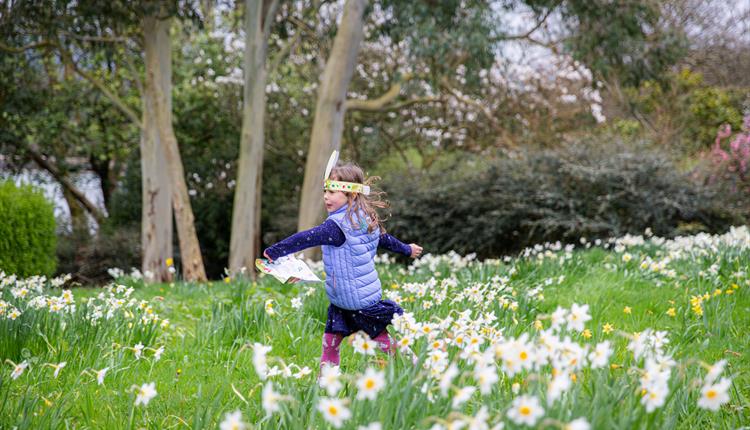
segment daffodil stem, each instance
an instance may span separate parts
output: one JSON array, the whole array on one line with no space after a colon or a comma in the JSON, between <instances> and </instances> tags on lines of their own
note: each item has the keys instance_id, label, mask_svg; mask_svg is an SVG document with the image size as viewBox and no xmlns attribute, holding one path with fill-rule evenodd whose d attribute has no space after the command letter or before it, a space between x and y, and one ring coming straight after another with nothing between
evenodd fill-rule
<instances>
[{"instance_id":1,"label":"daffodil stem","mask_svg":"<svg viewBox=\"0 0 750 430\"><path fill-rule=\"evenodd\" d=\"M134 413L135 408L135 404L133 404L132 406L131 404L131 409L130 413L128 429L132 430L133 429Z\"/></svg>"}]
</instances>

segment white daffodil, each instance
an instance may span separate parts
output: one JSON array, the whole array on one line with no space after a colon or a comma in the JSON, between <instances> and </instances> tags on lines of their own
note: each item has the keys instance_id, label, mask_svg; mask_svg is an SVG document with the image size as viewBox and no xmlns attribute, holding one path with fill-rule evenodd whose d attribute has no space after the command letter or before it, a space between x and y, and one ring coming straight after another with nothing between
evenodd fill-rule
<instances>
[{"instance_id":1,"label":"white daffodil","mask_svg":"<svg viewBox=\"0 0 750 430\"><path fill-rule=\"evenodd\" d=\"M643 389L645 391L642 396L641 402L645 407L647 412L650 413L664 405L669 391L666 383L654 383Z\"/></svg>"},{"instance_id":2,"label":"white daffodil","mask_svg":"<svg viewBox=\"0 0 750 430\"><path fill-rule=\"evenodd\" d=\"M571 379L570 374L565 371L561 372L558 372L553 378L548 387L547 392L547 403L549 407L566 391L571 387L572 383Z\"/></svg>"},{"instance_id":3,"label":"white daffodil","mask_svg":"<svg viewBox=\"0 0 750 430\"><path fill-rule=\"evenodd\" d=\"M425 367L434 369L438 371L443 371L448 364L448 358L447 353L441 350L433 350L428 354L428 358L425 362Z\"/></svg>"},{"instance_id":4,"label":"white daffodil","mask_svg":"<svg viewBox=\"0 0 750 430\"><path fill-rule=\"evenodd\" d=\"M429 348L433 350L437 350L439 349L441 350L445 348L445 341L440 339L433 339L429 344Z\"/></svg>"},{"instance_id":5,"label":"white daffodil","mask_svg":"<svg viewBox=\"0 0 750 430\"><path fill-rule=\"evenodd\" d=\"M340 380L341 373L340 372L340 368L337 366L333 366L326 364L321 368L321 374L319 382L321 387L327 390L329 396L333 396L337 394L339 390L343 387L343 385Z\"/></svg>"},{"instance_id":6,"label":"white daffodil","mask_svg":"<svg viewBox=\"0 0 750 430\"><path fill-rule=\"evenodd\" d=\"M413 343L413 338L408 335L404 335L398 342L398 347L401 348L406 348L410 347Z\"/></svg>"},{"instance_id":7,"label":"white daffodil","mask_svg":"<svg viewBox=\"0 0 750 430\"><path fill-rule=\"evenodd\" d=\"M562 430L590 430L591 427L589 423L585 418L581 417L574 420L569 423L565 424L564 429Z\"/></svg>"},{"instance_id":8,"label":"white daffodil","mask_svg":"<svg viewBox=\"0 0 750 430\"><path fill-rule=\"evenodd\" d=\"M724 369L727 363L727 360L723 359L711 366L705 378L705 384L711 384L720 376Z\"/></svg>"},{"instance_id":9,"label":"white daffodil","mask_svg":"<svg viewBox=\"0 0 750 430\"><path fill-rule=\"evenodd\" d=\"M512 339L501 347L502 353L502 361L503 365L502 370L511 377L525 369L529 370L533 368L535 360L535 352L532 344L527 343L528 333L524 333L517 339ZM496 356L498 348L496 346Z\"/></svg>"},{"instance_id":10,"label":"white daffodil","mask_svg":"<svg viewBox=\"0 0 750 430\"><path fill-rule=\"evenodd\" d=\"M490 417L486 406L483 405L477 413L473 417L469 417L467 421L467 426L468 430L489 430L489 427L487 423Z\"/></svg>"},{"instance_id":11,"label":"white daffodil","mask_svg":"<svg viewBox=\"0 0 750 430\"><path fill-rule=\"evenodd\" d=\"M24 371L28 366L28 362L24 360L21 364L14 365L14 369L11 374L12 379L16 379L22 375Z\"/></svg>"},{"instance_id":12,"label":"white daffodil","mask_svg":"<svg viewBox=\"0 0 750 430\"><path fill-rule=\"evenodd\" d=\"M595 349L588 356L592 369L603 367L607 365L609 358L613 352L613 350L609 341L605 341L596 345Z\"/></svg>"},{"instance_id":13,"label":"white daffodil","mask_svg":"<svg viewBox=\"0 0 750 430\"><path fill-rule=\"evenodd\" d=\"M273 308L273 300L271 299L269 299L265 301L265 312L270 316L276 315L274 314L276 313L275 310Z\"/></svg>"},{"instance_id":14,"label":"white daffodil","mask_svg":"<svg viewBox=\"0 0 750 430\"><path fill-rule=\"evenodd\" d=\"M231 413L226 413L224 420L220 424L220 430L244 430L248 427L246 425L242 420L242 415L241 411L237 410Z\"/></svg>"},{"instance_id":15,"label":"white daffodil","mask_svg":"<svg viewBox=\"0 0 750 430\"><path fill-rule=\"evenodd\" d=\"M490 393L495 382L497 382L499 378L496 369L494 365L489 365L485 366L479 366L475 367L474 377L479 385L480 391L483 395L489 394Z\"/></svg>"},{"instance_id":16,"label":"white daffodil","mask_svg":"<svg viewBox=\"0 0 750 430\"><path fill-rule=\"evenodd\" d=\"M321 398L318 404L318 409L322 414L325 420L336 428L340 428L347 419L351 418L351 412L343 403L340 399L328 398Z\"/></svg>"},{"instance_id":17,"label":"white daffodil","mask_svg":"<svg viewBox=\"0 0 750 430\"><path fill-rule=\"evenodd\" d=\"M584 323L592 319L588 311L589 309L589 305L585 304L581 306L575 303L571 307L570 312L567 316L567 323L570 328L579 332L584 331Z\"/></svg>"},{"instance_id":18,"label":"white daffodil","mask_svg":"<svg viewBox=\"0 0 750 430\"><path fill-rule=\"evenodd\" d=\"M544 415L544 410L541 405L538 398L534 396L523 395L515 399L507 413L508 418L512 420L515 423L520 425L523 424L530 426L534 426L539 419Z\"/></svg>"},{"instance_id":19,"label":"white daffodil","mask_svg":"<svg viewBox=\"0 0 750 430\"><path fill-rule=\"evenodd\" d=\"M96 372L96 376L98 384L101 385L103 384L105 376L109 368L110 367L106 367L102 369L97 371Z\"/></svg>"},{"instance_id":20,"label":"white daffodil","mask_svg":"<svg viewBox=\"0 0 750 430\"><path fill-rule=\"evenodd\" d=\"M444 398L448 393L448 389L450 388L452 381L459 373L458 367L453 363L451 363L447 370L440 376L439 386L441 394Z\"/></svg>"},{"instance_id":21,"label":"white daffodil","mask_svg":"<svg viewBox=\"0 0 750 430\"><path fill-rule=\"evenodd\" d=\"M355 352L365 355L374 355L378 345L367 336L357 335L354 340L352 344L354 348Z\"/></svg>"},{"instance_id":22,"label":"white daffodil","mask_svg":"<svg viewBox=\"0 0 750 430\"><path fill-rule=\"evenodd\" d=\"M302 306L302 302L301 298L297 297L296 297L291 300L291 307L294 309L300 309Z\"/></svg>"},{"instance_id":23,"label":"white daffodil","mask_svg":"<svg viewBox=\"0 0 750 430\"><path fill-rule=\"evenodd\" d=\"M312 373L312 371L309 367L305 366L305 367L299 369L297 373L293 374L293 378L300 379Z\"/></svg>"},{"instance_id":24,"label":"white daffodil","mask_svg":"<svg viewBox=\"0 0 750 430\"><path fill-rule=\"evenodd\" d=\"M712 384L708 383L701 388L701 397L698 401L698 405L700 408L707 409L714 411L718 410L722 404L727 403L729 400L728 390L731 384L730 380L726 378L722 378L719 382Z\"/></svg>"},{"instance_id":25,"label":"white daffodil","mask_svg":"<svg viewBox=\"0 0 750 430\"><path fill-rule=\"evenodd\" d=\"M62 362L57 364L52 364L51 366L55 368L55 372L53 374L56 379L59 375L60 377L60 370L67 364L69 364L65 361Z\"/></svg>"},{"instance_id":26,"label":"white daffodil","mask_svg":"<svg viewBox=\"0 0 750 430\"><path fill-rule=\"evenodd\" d=\"M382 428L381 424L378 422L373 422L366 426L359 426L358 425L357 430L381 430Z\"/></svg>"},{"instance_id":27,"label":"white daffodil","mask_svg":"<svg viewBox=\"0 0 750 430\"><path fill-rule=\"evenodd\" d=\"M155 361L159 361L161 357L165 350L165 348L164 346L160 346L158 349L154 350L154 355L153 357Z\"/></svg>"},{"instance_id":28,"label":"white daffodil","mask_svg":"<svg viewBox=\"0 0 750 430\"><path fill-rule=\"evenodd\" d=\"M464 403L470 399L473 394L476 390L476 387L472 386L468 386L463 388L458 389L452 400L452 406L454 409L460 407Z\"/></svg>"},{"instance_id":29,"label":"white daffodil","mask_svg":"<svg viewBox=\"0 0 750 430\"><path fill-rule=\"evenodd\" d=\"M280 401L282 400L282 396L278 393L274 391L272 383L269 380L265 385L262 392L262 406L265 411L267 415L271 415L275 412L280 411Z\"/></svg>"},{"instance_id":30,"label":"white daffodil","mask_svg":"<svg viewBox=\"0 0 750 430\"><path fill-rule=\"evenodd\" d=\"M357 382L358 391L356 399L361 400L366 398L371 400L375 400L378 392L382 389L385 383L385 375L383 371L377 371L372 368L368 368L365 373Z\"/></svg>"},{"instance_id":31,"label":"white daffodil","mask_svg":"<svg viewBox=\"0 0 750 430\"><path fill-rule=\"evenodd\" d=\"M135 345L132 349L134 351L135 357L136 359L140 359L141 356L144 348L144 346L143 344L139 342L139 343Z\"/></svg>"},{"instance_id":32,"label":"white daffodil","mask_svg":"<svg viewBox=\"0 0 750 430\"><path fill-rule=\"evenodd\" d=\"M261 380L265 380L267 377L268 368L267 367L267 360L266 355L272 348L256 342L253 347L253 365Z\"/></svg>"},{"instance_id":33,"label":"white daffodil","mask_svg":"<svg viewBox=\"0 0 750 430\"><path fill-rule=\"evenodd\" d=\"M269 378L276 376L277 376L283 373L282 369L281 369L277 366L273 366L267 370L266 377Z\"/></svg>"},{"instance_id":34,"label":"white daffodil","mask_svg":"<svg viewBox=\"0 0 750 430\"><path fill-rule=\"evenodd\" d=\"M555 330L561 329L567 321L567 315L568 311L562 307L558 306L555 311L551 314L550 318L552 323L551 328Z\"/></svg>"},{"instance_id":35,"label":"white daffodil","mask_svg":"<svg viewBox=\"0 0 750 430\"><path fill-rule=\"evenodd\" d=\"M141 404L146 405L156 396L157 392L155 388L155 382L143 384L140 388L137 389L137 395L135 403L136 407Z\"/></svg>"}]
</instances>

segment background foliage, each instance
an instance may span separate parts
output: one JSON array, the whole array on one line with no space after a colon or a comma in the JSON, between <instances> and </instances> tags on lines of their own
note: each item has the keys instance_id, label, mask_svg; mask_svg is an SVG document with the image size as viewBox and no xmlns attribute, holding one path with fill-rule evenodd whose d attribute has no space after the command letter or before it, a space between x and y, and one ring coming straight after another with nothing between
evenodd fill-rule
<instances>
[{"instance_id":1,"label":"background foliage","mask_svg":"<svg viewBox=\"0 0 750 430\"><path fill-rule=\"evenodd\" d=\"M12 181L1 181L0 186L0 239L0 269L8 274L16 274L20 276L28 276L40 274L50 276L54 274L56 267L56 256L55 252L57 239L55 229L55 221L52 204L46 200L41 192L28 185L17 187Z\"/></svg>"}]
</instances>

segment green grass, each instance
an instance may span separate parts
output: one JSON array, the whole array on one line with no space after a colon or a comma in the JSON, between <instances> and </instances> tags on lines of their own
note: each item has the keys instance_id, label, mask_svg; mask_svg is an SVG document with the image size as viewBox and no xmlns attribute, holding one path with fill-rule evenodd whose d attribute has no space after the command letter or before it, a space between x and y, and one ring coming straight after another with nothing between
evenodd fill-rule
<instances>
[{"instance_id":1,"label":"green grass","mask_svg":"<svg viewBox=\"0 0 750 430\"><path fill-rule=\"evenodd\" d=\"M290 308L290 298L304 295L305 287L284 286L267 277L255 283L243 279L197 285L184 283L148 285L135 284L134 298L147 301L160 318L170 320L168 329L136 323L143 310L134 311L134 319L119 312L93 326L83 317L102 289L74 288L77 309L74 313L52 314L45 310L24 309L26 301L11 297L9 284L0 291L2 299L25 310L16 321L0 317L0 358L17 363L26 360L31 364L17 380L9 378L13 367L6 363L0 373L0 428L36 429L41 428L121 429L138 428L217 428L225 413L240 409L245 421L257 428L326 428L326 424L316 407L319 398L328 396L315 382L328 301L320 287L298 310ZM465 309L496 313L496 326L509 338L528 332L535 337L534 321L539 320L549 328L547 316L559 306L568 308L574 303L589 304L592 319L585 324L592 334L590 340L575 332L568 332L574 342L591 345L608 339L616 348L609 362L616 368L582 369L571 389L558 401L546 408L545 418L536 424L541 428L557 428L576 417L584 417L596 428L736 428L750 424L750 358L750 284L747 272L750 265L750 251L727 248L703 257L677 260L667 266L677 272L674 278L639 267L643 255L658 260L666 255L663 248L651 245L628 249L634 259L624 264L622 254L598 249L574 252L569 259L515 259L506 263L471 264L462 270L439 262L437 281L453 276L459 281L445 302L423 310L422 305L438 287L419 298L408 292L407 283L426 283L436 274L425 267L407 275L399 274L398 266L379 266L384 289L401 293L402 306L419 321L434 321ZM337 397L348 399L352 415L343 428L353 428L378 420L384 429L429 428L438 421L474 414L485 404L493 421L504 420L507 428L516 428L504 415L515 397L512 386L518 382L521 393L544 397L547 371L501 376L491 393L482 397L476 392L469 402L455 410L440 396L426 370L413 366L407 356L363 358L347 344L343 345L341 372L352 378ZM670 392L665 405L649 415L640 403L638 375L626 336L648 329L668 331L670 341L666 348L678 363L670 381ZM260 404L263 384L254 370L252 345L256 342L272 346L269 366L291 363L314 370L303 379L272 378L276 391L294 398L282 403L282 410L268 418ZM695 406L700 395L701 361L711 364L723 358L729 361L724 374L733 378L729 402L715 413ZM386 386L376 401L356 400L355 375L385 362ZM495 275L508 277L511 288L494 300L450 302L450 298L477 282L487 285ZM154 381L158 394L147 406L134 407L134 387ZM156 362L150 349L137 361L131 348L139 342L154 349L164 345L165 353ZM705 293L712 294L699 317L691 310L690 297ZM110 366L104 385L98 385L91 371ZM463 387L474 383L470 373L460 375L455 384ZM543 299L525 297L525 292L541 285ZM67 362L57 379L48 365ZM273 298L275 315L266 314L264 302ZM518 304L517 310L503 306L500 297ZM716 262L718 273L699 276ZM418 340L413 349L418 352L425 350L425 340ZM604 334L603 324L611 324L616 331ZM421 391L425 384L434 401ZM463 371L473 368L459 360ZM666 315L669 308L675 308L676 316ZM457 359L457 352L449 349L451 359ZM623 312L625 305L633 309L629 315Z\"/></svg>"}]
</instances>

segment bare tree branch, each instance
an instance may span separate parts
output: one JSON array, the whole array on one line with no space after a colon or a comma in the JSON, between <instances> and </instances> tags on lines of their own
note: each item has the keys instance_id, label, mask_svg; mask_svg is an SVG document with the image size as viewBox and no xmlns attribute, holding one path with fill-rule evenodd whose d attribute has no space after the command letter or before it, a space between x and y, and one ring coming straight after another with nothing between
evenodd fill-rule
<instances>
[{"instance_id":1,"label":"bare tree branch","mask_svg":"<svg viewBox=\"0 0 750 430\"><path fill-rule=\"evenodd\" d=\"M140 115L126 104L122 99L115 94L100 81L79 68L69 52L62 46L58 43L55 44L61 56L61 57L66 64L70 65L77 74L88 81L103 93L108 98L135 124L140 128L142 128L142 124L140 120Z\"/></svg>"},{"instance_id":2,"label":"bare tree branch","mask_svg":"<svg viewBox=\"0 0 750 430\"><path fill-rule=\"evenodd\" d=\"M68 37L81 41L88 42L93 42L116 43L127 43L129 39L127 37L113 36L95 36L79 35L65 31L61 32L61 33Z\"/></svg>"},{"instance_id":3,"label":"bare tree branch","mask_svg":"<svg viewBox=\"0 0 750 430\"><path fill-rule=\"evenodd\" d=\"M379 97L375 99L360 100L358 99L347 99L345 105L347 110L381 111L385 106L395 99L400 93L402 86L402 82L397 82L390 87L389 90Z\"/></svg>"},{"instance_id":4,"label":"bare tree branch","mask_svg":"<svg viewBox=\"0 0 750 430\"><path fill-rule=\"evenodd\" d=\"M414 167L403 149L398 143L404 136L395 137L388 132L386 127L382 127L379 132L386 137L385 141L389 144L394 147L401 157L407 167L410 171L414 171Z\"/></svg>"},{"instance_id":5,"label":"bare tree branch","mask_svg":"<svg viewBox=\"0 0 750 430\"><path fill-rule=\"evenodd\" d=\"M458 100L480 112L488 121L489 125L494 131L498 133L498 137L497 142L502 145L508 147L514 146L513 140L509 133L505 128L501 126L491 110L479 102L463 94L452 86L445 77L440 81L440 85L444 88L454 97Z\"/></svg>"},{"instance_id":6,"label":"bare tree branch","mask_svg":"<svg viewBox=\"0 0 750 430\"><path fill-rule=\"evenodd\" d=\"M503 36L498 39L501 40L512 40L527 39L535 32L545 23L548 18L556 8L559 2L549 8L549 9L543 16L536 24L536 25L523 34L508 36Z\"/></svg>"},{"instance_id":7,"label":"bare tree branch","mask_svg":"<svg viewBox=\"0 0 750 430\"><path fill-rule=\"evenodd\" d=\"M360 100L358 99L350 99L346 100L345 105L347 110L376 111L391 110L386 108L386 106L399 96L403 84L411 79L415 76L411 74L405 74L400 80L395 83L383 94L379 97L375 99Z\"/></svg>"},{"instance_id":8,"label":"bare tree branch","mask_svg":"<svg viewBox=\"0 0 750 430\"><path fill-rule=\"evenodd\" d=\"M54 45L48 41L44 41L33 43L19 47L14 47L7 45L0 40L0 50L15 54L22 53L27 50L50 46Z\"/></svg>"},{"instance_id":9,"label":"bare tree branch","mask_svg":"<svg viewBox=\"0 0 750 430\"><path fill-rule=\"evenodd\" d=\"M266 14L263 20L263 36L265 41L268 41L273 24L275 21L276 14L279 6L279 0L271 0L271 4L269 6Z\"/></svg>"},{"instance_id":10,"label":"bare tree branch","mask_svg":"<svg viewBox=\"0 0 750 430\"><path fill-rule=\"evenodd\" d=\"M126 52L124 55L124 61L132 75L137 87L139 94L144 95L144 87L139 75L135 67L129 56Z\"/></svg>"},{"instance_id":11,"label":"bare tree branch","mask_svg":"<svg viewBox=\"0 0 750 430\"><path fill-rule=\"evenodd\" d=\"M12 47L0 42L0 50L12 53L21 53L27 50L45 47L54 47L60 54L62 60L67 64L80 76L88 81L103 93L134 123L139 127L142 126L138 113L128 106L116 95L106 87L103 83L84 71L80 69L73 59L70 53L59 43L47 40L34 43L19 47Z\"/></svg>"},{"instance_id":12,"label":"bare tree branch","mask_svg":"<svg viewBox=\"0 0 750 430\"><path fill-rule=\"evenodd\" d=\"M449 92L458 100L472 107L482 113L490 123L490 124L494 130L502 132L503 130L498 124L492 112L485 106L473 99L466 96L452 86L450 84L444 77L440 82L441 86L445 88Z\"/></svg>"},{"instance_id":13,"label":"bare tree branch","mask_svg":"<svg viewBox=\"0 0 750 430\"><path fill-rule=\"evenodd\" d=\"M385 107L382 111L393 111L397 110L417 104L425 104L437 102L437 103L441 103L445 102L444 97L416 97L418 98L409 99L402 102Z\"/></svg>"},{"instance_id":14,"label":"bare tree branch","mask_svg":"<svg viewBox=\"0 0 750 430\"><path fill-rule=\"evenodd\" d=\"M285 44L279 52L274 56L269 65L267 69L267 72L269 75L275 71L283 60L288 56L294 46L298 43L301 38L302 32L298 30L293 39Z\"/></svg>"},{"instance_id":15,"label":"bare tree branch","mask_svg":"<svg viewBox=\"0 0 750 430\"><path fill-rule=\"evenodd\" d=\"M27 151L36 164L48 172L67 190L71 193L74 197L94 218L100 226L106 217L80 190L51 163L44 157L34 145L31 145L27 150Z\"/></svg>"}]
</instances>

